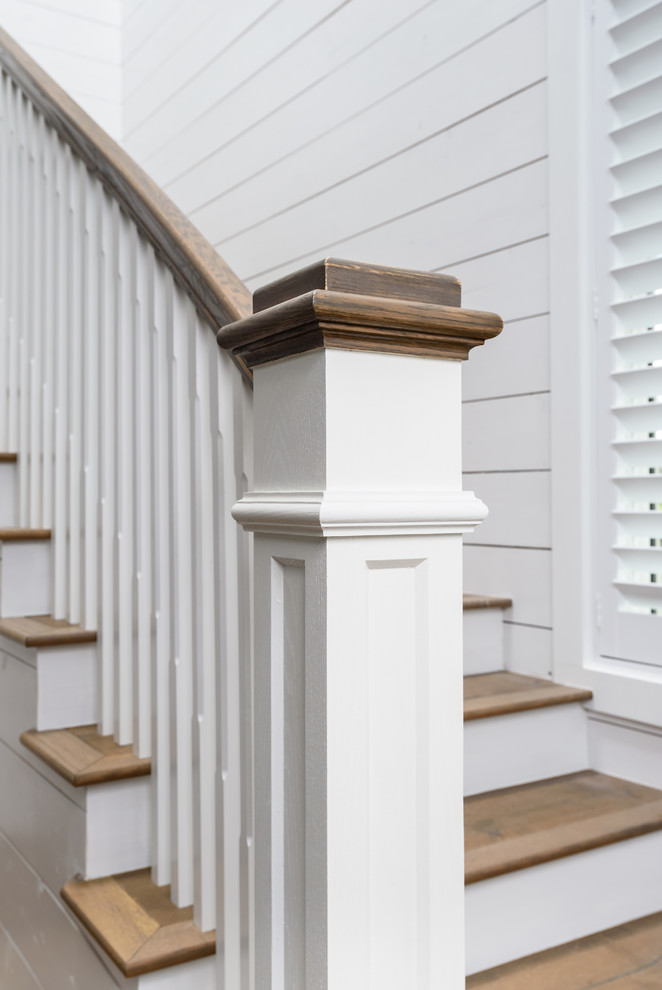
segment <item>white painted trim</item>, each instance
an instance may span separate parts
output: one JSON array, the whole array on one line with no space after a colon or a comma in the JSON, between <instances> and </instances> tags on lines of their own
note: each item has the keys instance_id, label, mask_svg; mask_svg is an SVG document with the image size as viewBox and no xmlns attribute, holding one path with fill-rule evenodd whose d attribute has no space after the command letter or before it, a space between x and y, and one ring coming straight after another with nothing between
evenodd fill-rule
<instances>
[{"instance_id":1,"label":"white painted trim","mask_svg":"<svg viewBox=\"0 0 662 990\"><path fill-rule=\"evenodd\" d=\"M589 70L590 0L548 0L548 79L549 147L551 432L552 601L554 634L553 667L556 679L572 679L581 669L582 663L594 654L592 613L591 535L592 413L591 409L592 321L590 262L589 169Z\"/></svg>"},{"instance_id":2,"label":"white painted trim","mask_svg":"<svg viewBox=\"0 0 662 990\"><path fill-rule=\"evenodd\" d=\"M471 532L487 515L487 507L470 492L313 492L276 492L249 492L233 507L233 517L246 529L257 532L333 537L377 535L426 535Z\"/></svg>"},{"instance_id":3,"label":"white painted trim","mask_svg":"<svg viewBox=\"0 0 662 990\"><path fill-rule=\"evenodd\" d=\"M466 890L467 933L467 973L472 973L633 920L662 909L662 832L655 832L469 885Z\"/></svg>"}]
</instances>

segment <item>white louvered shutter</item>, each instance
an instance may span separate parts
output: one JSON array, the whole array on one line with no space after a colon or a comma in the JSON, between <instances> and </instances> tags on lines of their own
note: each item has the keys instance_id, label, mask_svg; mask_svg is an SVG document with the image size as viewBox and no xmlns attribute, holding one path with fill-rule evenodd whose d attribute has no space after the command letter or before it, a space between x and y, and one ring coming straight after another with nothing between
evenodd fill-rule
<instances>
[{"instance_id":1,"label":"white louvered shutter","mask_svg":"<svg viewBox=\"0 0 662 990\"><path fill-rule=\"evenodd\" d=\"M594 50L596 86L594 117L597 129L595 183L598 380L597 384L599 433L596 497L599 515L598 556L600 652L606 656L648 664L662 665L662 0L604 0L596 5Z\"/></svg>"}]
</instances>

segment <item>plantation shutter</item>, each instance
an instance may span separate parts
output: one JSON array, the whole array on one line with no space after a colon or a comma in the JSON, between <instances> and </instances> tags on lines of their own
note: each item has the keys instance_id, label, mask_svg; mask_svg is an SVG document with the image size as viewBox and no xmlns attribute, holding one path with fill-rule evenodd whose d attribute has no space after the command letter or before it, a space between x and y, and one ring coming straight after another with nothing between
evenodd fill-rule
<instances>
[{"instance_id":1,"label":"plantation shutter","mask_svg":"<svg viewBox=\"0 0 662 990\"><path fill-rule=\"evenodd\" d=\"M596 204L596 329L599 342L598 385L599 407L596 411L599 426L597 502L601 519L598 556L598 622L602 655L641 663L662 665L662 0L605 0L596 7L594 52L597 86L594 118L597 126L596 193L604 202Z\"/></svg>"}]
</instances>

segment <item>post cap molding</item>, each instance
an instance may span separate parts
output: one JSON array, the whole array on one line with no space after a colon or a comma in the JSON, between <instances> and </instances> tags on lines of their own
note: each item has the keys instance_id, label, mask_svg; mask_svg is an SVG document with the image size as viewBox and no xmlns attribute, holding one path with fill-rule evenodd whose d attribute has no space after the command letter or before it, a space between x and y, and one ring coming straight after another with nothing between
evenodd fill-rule
<instances>
[{"instance_id":1,"label":"post cap molding","mask_svg":"<svg viewBox=\"0 0 662 990\"><path fill-rule=\"evenodd\" d=\"M249 492L231 509L234 517L247 531L308 537L416 536L471 532L487 516L487 507L472 491L442 492L335 492L295 491L289 492Z\"/></svg>"},{"instance_id":2,"label":"post cap molding","mask_svg":"<svg viewBox=\"0 0 662 990\"><path fill-rule=\"evenodd\" d=\"M396 269L380 268L328 259L257 291L254 299L256 308L271 304L250 316L222 328L217 335L218 344L251 367L320 348L336 348L418 355L456 360L466 360L470 349L497 335L503 327L502 319L495 314L459 308L459 281L450 277ZM430 301L434 297L458 302ZM308 290L291 297L303 288Z\"/></svg>"}]
</instances>

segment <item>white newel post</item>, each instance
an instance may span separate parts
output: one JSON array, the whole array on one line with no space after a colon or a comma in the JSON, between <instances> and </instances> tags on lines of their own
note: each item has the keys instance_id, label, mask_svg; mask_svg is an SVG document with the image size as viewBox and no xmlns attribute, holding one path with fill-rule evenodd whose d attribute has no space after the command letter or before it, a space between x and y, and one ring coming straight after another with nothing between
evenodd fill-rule
<instances>
[{"instance_id":1,"label":"white newel post","mask_svg":"<svg viewBox=\"0 0 662 990\"><path fill-rule=\"evenodd\" d=\"M454 278L328 260L256 292L254 315L221 331L218 339L254 368L255 488L235 506L234 516L255 535L255 965L258 990L461 990L464 986L462 748L462 533L472 530L487 512L481 502L461 488L460 361L471 347L500 332L499 317L460 309L460 286Z\"/></svg>"}]
</instances>

